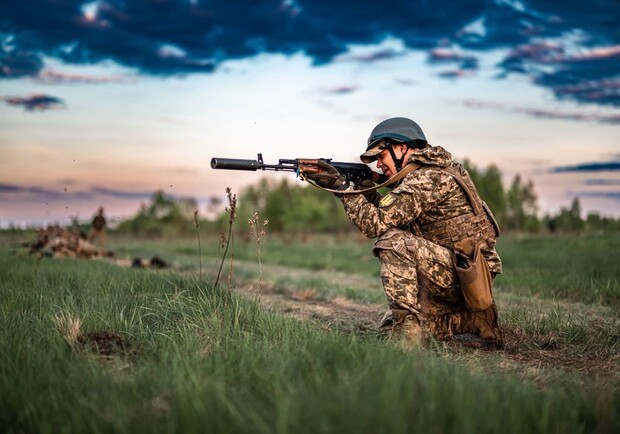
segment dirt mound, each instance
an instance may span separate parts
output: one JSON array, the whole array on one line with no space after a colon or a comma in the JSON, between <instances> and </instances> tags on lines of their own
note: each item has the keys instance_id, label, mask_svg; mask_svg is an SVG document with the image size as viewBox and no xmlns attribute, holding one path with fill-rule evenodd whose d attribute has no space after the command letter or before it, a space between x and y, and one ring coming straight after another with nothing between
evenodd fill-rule
<instances>
[{"instance_id":1,"label":"dirt mound","mask_svg":"<svg viewBox=\"0 0 620 434\"><path fill-rule=\"evenodd\" d=\"M68 345L71 349L89 350L104 358L108 358L128 352L130 348L129 342L122 336L116 333L109 331L102 331L82 333L81 328L82 323L81 319L66 312L60 312L52 317L52 321L57 329L61 334Z\"/></svg>"},{"instance_id":2,"label":"dirt mound","mask_svg":"<svg viewBox=\"0 0 620 434\"><path fill-rule=\"evenodd\" d=\"M98 331L84 334L80 334L77 338L77 343L84 349L90 350L103 357L111 357L120 354L126 353L130 347L129 342L124 338L118 334L108 331Z\"/></svg>"}]
</instances>

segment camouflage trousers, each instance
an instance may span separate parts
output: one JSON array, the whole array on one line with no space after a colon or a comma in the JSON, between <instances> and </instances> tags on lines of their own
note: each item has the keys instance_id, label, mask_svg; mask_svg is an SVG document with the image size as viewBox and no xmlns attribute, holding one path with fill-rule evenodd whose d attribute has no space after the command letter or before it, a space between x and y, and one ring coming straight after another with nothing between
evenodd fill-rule
<instances>
[{"instance_id":1,"label":"camouflage trousers","mask_svg":"<svg viewBox=\"0 0 620 434\"><path fill-rule=\"evenodd\" d=\"M478 313L468 312L452 260L452 252L446 248L402 230L392 228L377 240L372 253L379 258L381 269L381 279L392 315L384 318L383 324L392 320L392 326L406 318L407 329L404 335L409 339L414 339L417 329L420 340L431 337L440 340L449 340L454 333L475 333L489 343L497 344L501 343L501 335L497 320L497 312L494 305L486 311Z\"/></svg>"}]
</instances>

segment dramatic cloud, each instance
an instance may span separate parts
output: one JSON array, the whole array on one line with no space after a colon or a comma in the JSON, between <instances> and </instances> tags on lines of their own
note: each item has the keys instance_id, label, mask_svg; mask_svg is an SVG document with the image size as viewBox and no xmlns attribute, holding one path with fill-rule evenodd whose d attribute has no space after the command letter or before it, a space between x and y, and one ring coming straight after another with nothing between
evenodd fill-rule
<instances>
[{"instance_id":1,"label":"dramatic cloud","mask_svg":"<svg viewBox=\"0 0 620 434\"><path fill-rule=\"evenodd\" d=\"M451 63L456 69L441 72L439 76L453 78L472 74L478 67L477 54L498 49L506 51L506 56L497 66L505 77L515 73L529 75L534 83L551 89L558 98L620 107L620 49L617 1L601 0L562 2L547 0L467 0L439 3L420 0L405 2L398 0L371 1L289 0L224 1L190 0L103 0L99 1L67 0L2 1L0 8L0 78L37 77L44 69L44 55L70 63L85 64L111 60L147 74L162 75L213 72L223 61L251 57L261 53L293 54L303 52L319 64L341 60L372 62L394 58L403 52L387 49L365 55L347 54L352 45L360 46L380 43L388 37L402 41L404 49L428 52L430 63ZM451 47L448 54L443 47Z\"/></svg>"},{"instance_id":2,"label":"dramatic cloud","mask_svg":"<svg viewBox=\"0 0 620 434\"><path fill-rule=\"evenodd\" d=\"M92 196L87 192L78 191L74 192L69 192L66 187L61 191L51 189L39 186L23 186L12 184L6 184L0 183L0 198L9 199L9 196L13 197L18 196L26 196L35 197L44 200L53 200L70 198L75 199L90 199Z\"/></svg>"},{"instance_id":3,"label":"dramatic cloud","mask_svg":"<svg viewBox=\"0 0 620 434\"><path fill-rule=\"evenodd\" d=\"M577 194L581 196L600 198L613 200L618 201L620 201L620 191L617 191L613 192L581 192Z\"/></svg>"},{"instance_id":4,"label":"dramatic cloud","mask_svg":"<svg viewBox=\"0 0 620 434\"><path fill-rule=\"evenodd\" d=\"M584 181L584 184L590 186L620 186L620 179L588 179Z\"/></svg>"},{"instance_id":5,"label":"dramatic cloud","mask_svg":"<svg viewBox=\"0 0 620 434\"><path fill-rule=\"evenodd\" d=\"M27 111L43 111L58 108L64 105L63 101L59 98L53 96L40 94L36 94L28 97L0 97L0 99L9 105L16 106L22 106Z\"/></svg>"},{"instance_id":6,"label":"dramatic cloud","mask_svg":"<svg viewBox=\"0 0 620 434\"><path fill-rule=\"evenodd\" d=\"M609 161L605 162L598 162L584 163L576 165L570 166L562 166L553 168L550 170L552 173L571 172L591 172L614 171L620 171L620 161Z\"/></svg>"},{"instance_id":7,"label":"dramatic cloud","mask_svg":"<svg viewBox=\"0 0 620 434\"><path fill-rule=\"evenodd\" d=\"M509 106L504 104L486 101L468 99L462 102L466 107L482 109L490 109L499 111L524 114L536 118L555 119L559 119L576 121L595 122L610 124L620 124L620 115L605 115L593 113L587 113L573 112L573 113L553 111L548 109Z\"/></svg>"},{"instance_id":8,"label":"dramatic cloud","mask_svg":"<svg viewBox=\"0 0 620 434\"><path fill-rule=\"evenodd\" d=\"M115 76L102 77L100 76L92 76L81 74L69 74L58 72L51 70L42 70L36 77L37 81L44 83L56 84L59 83L78 83L99 84L120 82L124 82L128 80L127 78Z\"/></svg>"},{"instance_id":9,"label":"dramatic cloud","mask_svg":"<svg viewBox=\"0 0 620 434\"><path fill-rule=\"evenodd\" d=\"M97 193L103 195L123 199L132 199L145 200L149 198L153 195L153 192L141 191L126 191L111 189L100 187L94 187L90 190L94 193Z\"/></svg>"},{"instance_id":10,"label":"dramatic cloud","mask_svg":"<svg viewBox=\"0 0 620 434\"><path fill-rule=\"evenodd\" d=\"M346 62L370 63L384 60L390 60L401 56L405 53L402 50L398 51L390 48L386 48L368 53L350 53L336 56L333 61Z\"/></svg>"},{"instance_id":11,"label":"dramatic cloud","mask_svg":"<svg viewBox=\"0 0 620 434\"><path fill-rule=\"evenodd\" d=\"M358 89L356 86L341 85L343 86L337 86L332 88L324 89L323 93L334 95L341 95L353 93Z\"/></svg>"},{"instance_id":12,"label":"dramatic cloud","mask_svg":"<svg viewBox=\"0 0 620 434\"><path fill-rule=\"evenodd\" d=\"M0 183L0 200L5 200L9 201L13 199L26 197L37 200L46 201L71 200L92 200L102 196L116 199L145 201L150 199L153 195L154 191L132 190L120 190L97 186L94 186L86 190L74 190L66 187L57 189L39 186L25 186L13 184ZM167 195L176 199L183 199L184 197L166 193ZM200 200L209 202L211 199L199 198Z\"/></svg>"}]
</instances>

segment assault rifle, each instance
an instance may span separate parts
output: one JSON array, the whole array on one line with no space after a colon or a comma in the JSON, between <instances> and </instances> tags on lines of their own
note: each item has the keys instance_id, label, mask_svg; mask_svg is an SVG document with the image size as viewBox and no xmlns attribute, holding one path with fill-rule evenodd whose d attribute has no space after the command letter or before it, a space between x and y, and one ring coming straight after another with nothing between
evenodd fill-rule
<instances>
[{"instance_id":1,"label":"assault rifle","mask_svg":"<svg viewBox=\"0 0 620 434\"><path fill-rule=\"evenodd\" d=\"M211 168L216 169L255 171L259 170L268 171L273 171L294 172L298 175L302 174L317 173L324 170L317 166L318 159L280 159L278 164L265 164L261 153L259 153L256 160L221 158L211 158ZM384 182L387 178L383 174L373 171L365 164L360 163L338 162L334 162L330 159L321 159L336 168L341 175L345 178L347 182L357 185L366 180L370 180L376 183Z\"/></svg>"}]
</instances>

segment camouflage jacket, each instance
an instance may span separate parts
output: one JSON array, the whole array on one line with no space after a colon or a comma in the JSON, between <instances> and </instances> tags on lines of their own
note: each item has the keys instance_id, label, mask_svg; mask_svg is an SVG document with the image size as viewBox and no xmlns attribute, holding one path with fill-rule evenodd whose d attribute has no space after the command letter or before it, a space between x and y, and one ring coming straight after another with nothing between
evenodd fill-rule
<instances>
[{"instance_id":1,"label":"camouflage jacket","mask_svg":"<svg viewBox=\"0 0 620 434\"><path fill-rule=\"evenodd\" d=\"M453 240L447 240L438 235L438 227L445 233L449 233L460 240L469 236L461 228L474 226L480 229L477 234L483 254L492 272L502 273L502 264L495 248L496 232L492 229L491 220L486 215L476 216L465 192L452 175L441 169L458 163L453 162L451 154L440 146L430 146L413 154L408 161L422 166L406 176L386 195L370 203L362 194L339 195L349 219L355 224L364 235L370 238L377 238L390 229L397 228L411 231L415 235L449 248L453 248Z\"/></svg>"}]
</instances>

